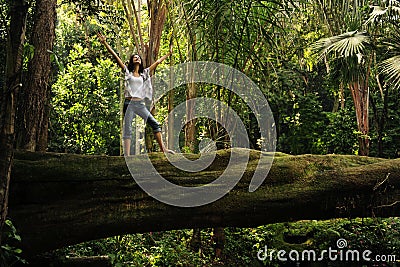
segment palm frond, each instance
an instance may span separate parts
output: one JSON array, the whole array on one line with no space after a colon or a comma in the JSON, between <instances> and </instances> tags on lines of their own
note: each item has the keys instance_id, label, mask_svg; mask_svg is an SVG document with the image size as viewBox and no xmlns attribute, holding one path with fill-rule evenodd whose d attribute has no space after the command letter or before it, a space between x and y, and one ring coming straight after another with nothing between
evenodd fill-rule
<instances>
[{"instance_id":1,"label":"palm frond","mask_svg":"<svg viewBox=\"0 0 400 267\"><path fill-rule=\"evenodd\" d=\"M393 13L398 13L396 14L400 15L400 6L391 6L391 11L392 9Z\"/></svg>"},{"instance_id":2,"label":"palm frond","mask_svg":"<svg viewBox=\"0 0 400 267\"><path fill-rule=\"evenodd\" d=\"M370 39L369 35L365 32L352 31L336 36L328 38L324 38L311 45L311 50L315 53L319 54L321 60L326 54L335 53L337 56L348 57L354 56L358 54L363 54L365 47L370 43Z\"/></svg>"},{"instance_id":3,"label":"palm frond","mask_svg":"<svg viewBox=\"0 0 400 267\"><path fill-rule=\"evenodd\" d=\"M398 21L400 17L400 1L396 1L390 0L392 1L386 1L385 6L370 6L372 9L371 14L370 12L369 17L365 23L365 24L369 24L379 22L380 20L385 19L391 21Z\"/></svg>"},{"instance_id":4,"label":"palm frond","mask_svg":"<svg viewBox=\"0 0 400 267\"><path fill-rule=\"evenodd\" d=\"M380 18L388 12L388 8L383 7L379 6L371 6L372 10L372 11L370 14L368 19L366 20L365 24L368 24L375 23L380 20Z\"/></svg>"},{"instance_id":5,"label":"palm frond","mask_svg":"<svg viewBox=\"0 0 400 267\"><path fill-rule=\"evenodd\" d=\"M400 85L400 55L397 55L383 61L378 65L379 69L380 69L380 73L384 74L387 78L387 80L391 83L393 83L391 87L398 89L399 89Z\"/></svg>"}]
</instances>

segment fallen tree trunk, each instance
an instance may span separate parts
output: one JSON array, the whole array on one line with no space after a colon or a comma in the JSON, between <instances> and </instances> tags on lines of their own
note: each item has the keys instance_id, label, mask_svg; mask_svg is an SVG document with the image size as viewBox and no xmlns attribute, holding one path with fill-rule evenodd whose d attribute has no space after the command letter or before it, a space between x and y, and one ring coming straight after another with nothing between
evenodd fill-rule
<instances>
[{"instance_id":1,"label":"fallen tree trunk","mask_svg":"<svg viewBox=\"0 0 400 267\"><path fill-rule=\"evenodd\" d=\"M250 150L250 159L245 173L236 187L225 196L217 201L204 206L192 208L181 208L164 204L147 195L135 182L131 176L123 157L91 156L64 154L17 152L12 174L9 215L21 236L25 253L31 255L84 241L122 234L175 229L237 226L246 227L279 222L306 219L321 219L363 216L380 216L384 217L400 215L400 159L392 160L353 156L328 155L324 156L308 155L294 156L280 155L276 156L267 178L261 187L252 193L248 192L248 186L259 157L259 152ZM228 161L231 151L218 151L217 156L209 168L199 173L178 173L162 154L156 153L150 155L153 165L165 177L173 183L188 186L198 186L216 179L222 172ZM196 154L187 157L197 158ZM140 161L140 155L135 159Z\"/></svg>"}]
</instances>

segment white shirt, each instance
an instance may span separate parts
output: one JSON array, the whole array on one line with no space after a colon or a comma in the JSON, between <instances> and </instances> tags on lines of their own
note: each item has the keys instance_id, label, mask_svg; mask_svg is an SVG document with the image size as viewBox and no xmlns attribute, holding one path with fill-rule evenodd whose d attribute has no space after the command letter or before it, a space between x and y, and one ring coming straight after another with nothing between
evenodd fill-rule
<instances>
[{"instance_id":1,"label":"white shirt","mask_svg":"<svg viewBox=\"0 0 400 267\"><path fill-rule=\"evenodd\" d=\"M150 72L149 68L144 69L143 73L140 74L140 77L135 77L131 71L130 73L128 69L125 65L125 91L124 93L125 97L134 97L143 99L145 98L152 99L152 89L150 77Z\"/></svg>"}]
</instances>

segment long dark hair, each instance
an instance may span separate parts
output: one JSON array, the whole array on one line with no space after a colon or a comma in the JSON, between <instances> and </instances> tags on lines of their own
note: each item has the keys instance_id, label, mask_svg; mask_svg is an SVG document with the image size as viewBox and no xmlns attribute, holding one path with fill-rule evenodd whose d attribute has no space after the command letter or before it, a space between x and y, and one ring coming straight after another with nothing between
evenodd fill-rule
<instances>
[{"instance_id":1,"label":"long dark hair","mask_svg":"<svg viewBox=\"0 0 400 267\"><path fill-rule=\"evenodd\" d=\"M143 60L142 59L140 55L138 54L135 54L131 55L131 56L129 60L128 66L128 70L131 72L135 71L134 70L134 66L133 57L137 55L138 56L139 56L141 62L139 68L139 73L142 74L144 70Z\"/></svg>"}]
</instances>

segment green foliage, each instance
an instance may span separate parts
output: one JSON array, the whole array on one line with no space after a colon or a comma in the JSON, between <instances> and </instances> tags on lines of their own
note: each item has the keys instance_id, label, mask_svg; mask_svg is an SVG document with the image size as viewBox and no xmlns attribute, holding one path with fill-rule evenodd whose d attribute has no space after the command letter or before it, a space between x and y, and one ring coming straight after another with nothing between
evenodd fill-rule
<instances>
[{"instance_id":1,"label":"green foliage","mask_svg":"<svg viewBox=\"0 0 400 267\"><path fill-rule=\"evenodd\" d=\"M368 249L372 251L373 255L400 255L400 218L366 218L358 219L338 219L322 221L303 221L273 224L251 228L225 228L225 241L222 259L214 258L214 243L212 229L202 229L201 234L201 248L198 252L191 250L190 241L192 230L180 230L120 236L84 243L66 248L57 253L64 255L77 256L109 255L114 266L262 266L279 267L284 263L277 258L277 251L283 250L288 253L292 250L296 250L300 253L304 250L315 250L317 254L330 248L337 249L337 240L341 238L346 239L348 246L342 250L349 249L363 251ZM269 255L264 261L257 260L257 253L266 247L269 251L276 250L270 259ZM350 266L351 262L338 262L329 262L329 266L340 267ZM323 261L325 267L328 261Z\"/></svg>"},{"instance_id":2,"label":"green foliage","mask_svg":"<svg viewBox=\"0 0 400 267\"><path fill-rule=\"evenodd\" d=\"M177 230L179 231L157 232L113 237L102 240L92 241L66 248L61 252L70 256L84 256L107 255L110 257L113 266L206 266L207 262L212 262L210 253L213 251L204 249L202 252L195 252L191 251L189 244L191 236L191 230ZM202 238L205 246L211 240L210 231L207 230L202 233Z\"/></svg>"},{"instance_id":3,"label":"green foliage","mask_svg":"<svg viewBox=\"0 0 400 267\"><path fill-rule=\"evenodd\" d=\"M322 106L317 94L309 94L305 95L299 95L294 100L292 114L284 118L284 121L287 125L289 130L287 134L282 135L279 141L279 145L283 147L287 146L287 149L278 149L284 152L285 150L293 154L302 154L309 153L318 154L325 153L325 144L322 143L322 137L326 130L324 127L327 123L326 113L323 112Z\"/></svg>"},{"instance_id":4,"label":"green foliage","mask_svg":"<svg viewBox=\"0 0 400 267\"><path fill-rule=\"evenodd\" d=\"M337 112L333 113L326 113L329 120L329 122L326 126L321 138L326 147L325 153L344 154L356 154L358 148L357 129L354 112L351 108L344 108L346 109L341 109Z\"/></svg>"},{"instance_id":5,"label":"green foliage","mask_svg":"<svg viewBox=\"0 0 400 267\"><path fill-rule=\"evenodd\" d=\"M266 245L269 252L275 249L275 253L269 254L263 263L264 266L282 266L283 262L278 260L276 251L283 250L288 253L292 250L296 250L301 253L304 250L314 250L318 253L329 248L337 249L337 239L344 238L348 244L347 248L363 251L367 249L372 251L374 255L398 255L400 251L399 241L400 233L400 222L399 218L378 219L365 218L349 220L345 219L340 219L324 221L302 221L291 223L280 223L257 227L258 228L230 228L226 230L227 236L226 253L230 258L241 259L241 266L254 266L254 260L258 251L264 249ZM329 266L345 267L352 263L346 262L343 263L339 262L330 262ZM269 256L272 255L272 261Z\"/></svg>"},{"instance_id":6,"label":"green foliage","mask_svg":"<svg viewBox=\"0 0 400 267\"><path fill-rule=\"evenodd\" d=\"M0 251L0 266L12 266L18 263L27 263L21 256L22 250L18 246L21 241L21 237L18 234L16 229L10 220L6 220L3 227L2 236L2 243Z\"/></svg>"},{"instance_id":7,"label":"green foliage","mask_svg":"<svg viewBox=\"0 0 400 267\"><path fill-rule=\"evenodd\" d=\"M294 223L285 223L259 227L258 229L264 229L267 234L262 243L272 249L282 249L288 252L293 249L300 251L313 249L318 253L329 248L338 249L336 241L340 238L346 239L348 246L345 248L363 251L367 249L372 251L374 255L395 255L399 253L398 241L400 222L398 218L379 219L366 218L362 219L356 219L350 220L344 219L340 219L324 221L302 221ZM331 266L347 266L351 263L330 262ZM280 263L276 258L271 262L267 260L266 265L270 267L273 262Z\"/></svg>"},{"instance_id":8,"label":"green foliage","mask_svg":"<svg viewBox=\"0 0 400 267\"><path fill-rule=\"evenodd\" d=\"M79 45L75 45L69 56L70 63L67 65L65 71L58 76L58 79L53 86L53 91L51 121L51 141L49 145L50 150L62 152L94 154L102 154L119 155L119 131L120 127L119 110L119 89L120 85L118 75L118 70L114 63L109 60L98 60L95 65L89 62L82 60L88 52L88 50Z\"/></svg>"},{"instance_id":9,"label":"green foliage","mask_svg":"<svg viewBox=\"0 0 400 267\"><path fill-rule=\"evenodd\" d=\"M379 219L363 218L365 219L343 220L337 220L324 222L319 225L326 227L327 231L317 231L313 236L313 243L321 250L330 246L332 247L336 247L336 239L343 238L347 240L349 249L356 249L362 251L366 249L372 250L374 254L388 255L390 254L394 255L399 253L400 222L398 218Z\"/></svg>"},{"instance_id":10,"label":"green foliage","mask_svg":"<svg viewBox=\"0 0 400 267\"><path fill-rule=\"evenodd\" d=\"M175 40L174 55L169 59L177 63L189 60L211 60L230 65L242 71L258 85L267 98L274 114L278 133L277 147L280 152L296 154L311 153L322 154L326 153L353 154L358 149L352 109L338 110L336 106L340 86L344 85L346 80L354 75L352 71L342 72L350 65L337 53L335 61L318 62L317 56L311 52L310 45L323 37L336 36L332 39L323 39L331 43L319 42L329 48L326 52L338 51L351 56L363 50L378 49L373 45L364 48L364 44L385 40L377 51L377 60L384 60L396 54L397 48L394 31L396 24L392 23L386 28L382 25L394 17L380 15L378 11L370 13L374 20L362 26L370 11L367 1L352 2L340 1L314 1L279 3L275 1L246 1L239 3L228 1L191 1L169 1L168 6L168 15L161 43L160 54L166 54L171 39ZM57 41L52 58L58 67L58 75L66 75L75 67L77 73L82 69L81 75L89 75L90 65L85 66L84 61L96 68L99 58L110 56L94 35L100 28L108 37L109 42L124 61L133 49L133 42L121 3L117 1L91 3L79 0L60 5L57 32ZM75 124L75 137L58 133L51 136L51 150L70 151L82 153L100 153L117 154L106 149L93 149L116 141L106 139L113 136L105 131L104 140L98 144L93 141L101 127L87 126L85 118ZM245 125L250 139L251 147L257 149L260 136L257 123L244 101L227 90L208 85L198 85L198 95L213 98L226 103L236 111ZM213 121L198 119L196 139L207 137L217 141L219 148L224 147L225 134ZM397 157L396 143L398 139L396 124L398 120L396 113L390 117L385 125L384 142L385 157ZM167 97L157 105L157 119L162 123L167 115ZM175 88L174 97L175 106L186 100L186 87ZM375 127L371 127L371 154L375 155L377 133ZM75 87L83 86L81 94L90 98L90 94L84 93L94 82L76 82ZM71 88L72 84L55 75L57 87ZM147 25L150 19L142 15L144 42L148 41ZM360 31L354 32L362 27L370 32L372 28L383 35L367 35ZM390 92L387 105L396 106L395 93ZM74 107L70 112L76 115L89 100ZM351 102L348 88L344 86L346 103ZM109 86L110 91L121 87L116 84ZM184 135L181 134L179 145L184 146ZM364 66L357 71L365 72ZM351 64L356 65L355 56ZM145 5L140 8L146 13ZM53 129L59 126L53 122ZM159 70L167 65L161 64ZM387 81L385 88L391 86ZM384 5L387 14L389 8ZM82 51L76 48L79 44ZM383 44L390 43L390 47Z\"/></svg>"},{"instance_id":11,"label":"green foliage","mask_svg":"<svg viewBox=\"0 0 400 267\"><path fill-rule=\"evenodd\" d=\"M375 156L387 158L396 158L400 156L400 110L397 108L400 104L400 95L391 91L384 93L389 94L393 94L392 98L388 98L384 101L381 100L381 95L378 89L371 92L371 98L375 98L377 113L378 119L374 113L374 120L373 127L371 133L371 143L370 156ZM379 120L384 120L380 122L382 122L384 127L381 131L382 139L382 153L383 154L379 155L378 146L378 140L379 136L378 125ZM385 110L385 101L387 106ZM384 89L389 91L389 88Z\"/></svg>"}]
</instances>

